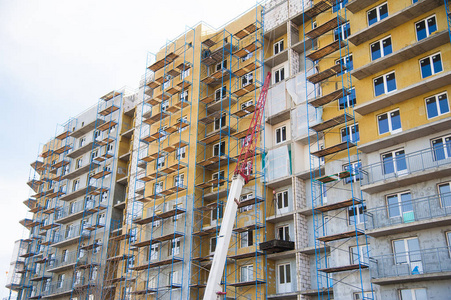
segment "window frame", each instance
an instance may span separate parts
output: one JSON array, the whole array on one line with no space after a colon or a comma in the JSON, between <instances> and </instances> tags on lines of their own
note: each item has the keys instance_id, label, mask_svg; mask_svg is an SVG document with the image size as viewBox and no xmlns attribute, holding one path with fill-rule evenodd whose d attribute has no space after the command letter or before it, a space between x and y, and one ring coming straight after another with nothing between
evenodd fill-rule
<instances>
[{"instance_id":1,"label":"window frame","mask_svg":"<svg viewBox=\"0 0 451 300\"><path fill-rule=\"evenodd\" d=\"M338 41L339 40L343 41L347 39L351 34L351 31L350 22L348 21L335 28L333 32L334 37L334 41Z\"/></svg>"},{"instance_id":2,"label":"window frame","mask_svg":"<svg viewBox=\"0 0 451 300\"><path fill-rule=\"evenodd\" d=\"M386 133L395 134L401 132L402 132L402 127L400 109L399 108L392 110L378 115L376 116L378 132L379 135L388 134ZM384 132L381 133L380 123L379 123L381 119L380 117L385 115L387 116L388 126L388 131ZM393 113L398 111L400 126L400 128L393 129L393 125L392 114Z\"/></svg>"},{"instance_id":3,"label":"window frame","mask_svg":"<svg viewBox=\"0 0 451 300\"><path fill-rule=\"evenodd\" d=\"M253 84L253 72L249 72L241 77L241 86L242 88L247 86Z\"/></svg>"},{"instance_id":4,"label":"window frame","mask_svg":"<svg viewBox=\"0 0 451 300\"><path fill-rule=\"evenodd\" d=\"M285 125L283 125L275 129L275 145L278 145L283 143L287 141L287 126ZM285 131L285 135L284 137L284 132L282 131Z\"/></svg>"},{"instance_id":5,"label":"window frame","mask_svg":"<svg viewBox=\"0 0 451 300\"><path fill-rule=\"evenodd\" d=\"M371 26L375 24L388 17L389 15L388 4L389 3L385 2L368 10L367 9L366 16L368 26ZM386 16L382 18L381 19L380 8L385 5L387 8L387 16ZM369 17L369 13L373 11L376 11L376 21L372 23L370 21Z\"/></svg>"},{"instance_id":6,"label":"window frame","mask_svg":"<svg viewBox=\"0 0 451 300\"><path fill-rule=\"evenodd\" d=\"M451 208L451 182L442 182L437 184L437 191L440 201L440 206L441 208L445 208L449 207ZM447 195L449 198L450 196L450 201L449 199L450 204L449 206L444 204L443 197L443 193L441 193L440 188L442 186L446 186L444 185L448 185L450 190L450 191Z\"/></svg>"},{"instance_id":7,"label":"window frame","mask_svg":"<svg viewBox=\"0 0 451 300\"><path fill-rule=\"evenodd\" d=\"M273 70L273 84L276 84L285 80L285 65L282 66L277 68Z\"/></svg>"},{"instance_id":8,"label":"window frame","mask_svg":"<svg viewBox=\"0 0 451 300\"><path fill-rule=\"evenodd\" d=\"M433 157L434 161L438 161L442 160L449 159L451 158L451 134L450 134L439 137L438 137L431 139L431 149L433 153ZM434 142L441 140L442 146L441 148L435 148L434 146ZM443 153L439 153L444 156L442 157L438 158L438 150L442 149Z\"/></svg>"},{"instance_id":9,"label":"window frame","mask_svg":"<svg viewBox=\"0 0 451 300\"><path fill-rule=\"evenodd\" d=\"M254 237L253 230L250 229L250 230L245 231L240 233L240 248L242 248L249 247L254 245Z\"/></svg>"},{"instance_id":10,"label":"window frame","mask_svg":"<svg viewBox=\"0 0 451 300\"><path fill-rule=\"evenodd\" d=\"M431 36L432 33L438 31L438 27L437 18L435 14L433 14L425 18L414 23L415 28L415 32L416 40L419 41L420 41L430 36ZM418 30L418 26L416 26L422 22L425 22L426 37L419 39L418 33L417 28ZM428 25L428 20L434 18L435 20L435 24L436 30L430 32L430 29Z\"/></svg>"},{"instance_id":11,"label":"window frame","mask_svg":"<svg viewBox=\"0 0 451 300\"><path fill-rule=\"evenodd\" d=\"M273 48L273 55L276 55L280 53L285 50L284 45L284 40L283 38L279 40L275 42L274 41Z\"/></svg>"},{"instance_id":12,"label":"window frame","mask_svg":"<svg viewBox=\"0 0 451 300\"><path fill-rule=\"evenodd\" d=\"M384 57L392 53L393 53L393 44L392 40L391 35L390 35L370 44L370 55L371 61L375 61ZM378 44L380 53L380 57L374 58L373 55L373 50L372 52L373 45L375 45ZM392 50L388 53L385 53L385 49L386 49L383 44L383 43L388 40L390 40L390 50Z\"/></svg>"},{"instance_id":13,"label":"window frame","mask_svg":"<svg viewBox=\"0 0 451 300\"><path fill-rule=\"evenodd\" d=\"M414 211L413 209L412 198L412 194L410 190L406 190L408 191L405 191L394 193L389 194L385 196L386 210L387 208L387 215L389 219L394 218L401 218L403 217L403 213L408 212ZM412 210L410 211L408 210L404 211L403 208L403 200L401 196L409 194L410 196L410 200L405 201L407 202L411 201ZM395 195L396 196L397 204L397 210L399 214L395 216L392 216L390 212L391 208L395 208L395 205L391 205L389 202L389 198L394 199Z\"/></svg>"},{"instance_id":14,"label":"window frame","mask_svg":"<svg viewBox=\"0 0 451 300\"><path fill-rule=\"evenodd\" d=\"M450 113L450 109L449 100L448 96L447 91L445 91L425 98L424 101L425 99L426 112L428 120L431 119ZM435 106L437 113L438 114L434 116L430 116L428 106L428 100L432 99L433 97L435 105ZM442 108L440 104L440 100L439 97L444 95L446 96L447 110L448 111L442 112Z\"/></svg>"},{"instance_id":15,"label":"window frame","mask_svg":"<svg viewBox=\"0 0 451 300\"><path fill-rule=\"evenodd\" d=\"M385 175L391 174L393 173L397 175L403 175L407 173L408 172L408 168L407 163L405 158L406 154L404 148L399 148L397 149L385 152L380 154L382 166L382 171L384 176ZM393 166L393 172L387 173L385 173L384 155L388 155L386 154L391 154L391 159ZM407 168L403 169L398 169L398 161L397 157L400 157L403 156L404 162ZM403 154L399 155L396 154L401 152L403 152Z\"/></svg>"},{"instance_id":16,"label":"window frame","mask_svg":"<svg viewBox=\"0 0 451 300\"><path fill-rule=\"evenodd\" d=\"M397 89L396 76L395 71L391 71L375 78L373 78L373 85L374 93L374 97L378 97L380 96L389 94L394 92L398 90ZM376 80L380 79L381 77L383 81L383 86L384 90L383 93L379 94L377 94L376 85ZM389 90L388 82L387 77L393 74L394 76L394 82L395 88L391 90Z\"/></svg>"},{"instance_id":17,"label":"window frame","mask_svg":"<svg viewBox=\"0 0 451 300\"><path fill-rule=\"evenodd\" d=\"M349 137L349 142L352 143L356 143L360 141L359 126L359 124L357 123L353 123L353 124L346 126L340 129L341 142L347 142ZM345 138L343 135L344 131L346 133ZM354 136L356 136L357 137L355 141L353 137ZM354 132L352 131L354 128ZM350 135L348 134L351 133Z\"/></svg>"},{"instance_id":18,"label":"window frame","mask_svg":"<svg viewBox=\"0 0 451 300\"><path fill-rule=\"evenodd\" d=\"M418 62L419 62L421 77L422 79L427 78L434 75L438 74L444 71L443 64L442 55L440 51L435 53L419 59ZM426 61L427 59L429 62L429 63L431 74L426 76L423 74L422 61ZM441 69L437 71L435 70L434 59L433 61L434 56L439 56L440 58L440 65Z\"/></svg>"}]
</instances>

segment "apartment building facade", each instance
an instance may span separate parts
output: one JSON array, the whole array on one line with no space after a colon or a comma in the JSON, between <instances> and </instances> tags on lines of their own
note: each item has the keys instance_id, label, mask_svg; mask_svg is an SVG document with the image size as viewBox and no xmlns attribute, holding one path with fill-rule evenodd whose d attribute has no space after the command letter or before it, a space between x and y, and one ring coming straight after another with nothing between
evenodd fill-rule
<instances>
[{"instance_id":1,"label":"apartment building facade","mask_svg":"<svg viewBox=\"0 0 451 300\"><path fill-rule=\"evenodd\" d=\"M32 165L38 174L28 183L37 194L25 201L34 217L21 221L30 231L30 238L18 241L8 287L19 292L20 299L201 299L214 253L228 190L241 147L246 143L247 129L267 73L271 73L265 116L251 172L252 180L243 188L222 282L227 299L447 299L451 274L450 247L450 144L451 137L448 94L450 39L447 1L434 0L370 1L285 1L268 1L246 12L219 29L200 24L188 29L148 58L147 69L137 93L113 92L102 97L98 106L69 121L55 138L44 146L40 159Z\"/></svg>"}]
</instances>

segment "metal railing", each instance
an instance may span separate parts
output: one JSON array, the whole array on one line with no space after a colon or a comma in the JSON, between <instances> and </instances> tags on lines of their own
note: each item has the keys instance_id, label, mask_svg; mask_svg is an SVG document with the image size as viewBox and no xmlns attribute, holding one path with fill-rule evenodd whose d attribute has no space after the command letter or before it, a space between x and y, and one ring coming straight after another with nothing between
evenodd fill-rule
<instances>
[{"instance_id":1,"label":"metal railing","mask_svg":"<svg viewBox=\"0 0 451 300\"><path fill-rule=\"evenodd\" d=\"M451 215L451 193L446 193L448 194L434 195L400 202L394 205L390 205L373 208L366 211L366 229L376 229L399 224L407 224L416 221L424 220ZM396 216L392 216L391 214L396 214Z\"/></svg>"},{"instance_id":2,"label":"metal railing","mask_svg":"<svg viewBox=\"0 0 451 300\"><path fill-rule=\"evenodd\" d=\"M61 255L55 258L53 258L49 261L48 265L48 269L54 269L66 266L72 264L73 264L78 261L79 262L83 262L87 260L87 252L83 257L79 257L78 252L76 251L71 251L73 252L69 252L65 255Z\"/></svg>"},{"instance_id":3,"label":"metal railing","mask_svg":"<svg viewBox=\"0 0 451 300\"><path fill-rule=\"evenodd\" d=\"M66 206L58 210L58 211L55 215L55 220L59 220L66 217L83 211L84 209L84 200L80 201L78 201L71 205Z\"/></svg>"},{"instance_id":4,"label":"metal railing","mask_svg":"<svg viewBox=\"0 0 451 300\"><path fill-rule=\"evenodd\" d=\"M66 278L62 281L57 281L49 285L42 289L41 296L48 296L56 294L58 294L66 292L71 292L72 288L72 278Z\"/></svg>"},{"instance_id":5,"label":"metal railing","mask_svg":"<svg viewBox=\"0 0 451 300\"><path fill-rule=\"evenodd\" d=\"M451 271L451 247L443 247L441 248L429 249L416 251L412 251L386 255L370 258L370 270L372 278L377 279L382 278L413 275L428 274Z\"/></svg>"},{"instance_id":6,"label":"metal railing","mask_svg":"<svg viewBox=\"0 0 451 300\"><path fill-rule=\"evenodd\" d=\"M362 167L363 177L361 181L362 186L375 183L392 178L396 178L438 167L447 165L451 165L451 158L447 158L441 154L446 149L443 147L434 147L425 149L408 154L398 156L390 160L369 165Z\"/></svg>"},{"instance_id":7,"label":"metal railing","mask_svg":"<svg viewBox=\"0 0 451 300\"><path fill-rule=\"evenodd\" d=\"M77 237L81 235L84 235L89 236L90 232L86 229L82 229L82 225L75 225L77 226L73 226L68 232L65 227L63 231L63 232L60 233L54 236L54 243L62 242L62 241ZM86 227L90 225L88 224L87 223Z\"/></svg>"}]
</instances>

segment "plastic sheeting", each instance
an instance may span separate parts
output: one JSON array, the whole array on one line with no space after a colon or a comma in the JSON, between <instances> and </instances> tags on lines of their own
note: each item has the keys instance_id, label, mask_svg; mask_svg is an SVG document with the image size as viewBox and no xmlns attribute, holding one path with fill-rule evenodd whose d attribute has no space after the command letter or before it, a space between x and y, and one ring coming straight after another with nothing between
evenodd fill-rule
<instances>
[{"instance_id":1,"label":"plastic sheeting","mask_svg":"<svg viewBox=\"0 0 451 300\"><path fill-rule=\"evenodd\" d=\"M322 108L316 108L310 105L299 105L296 109L292 110L291 115L291 126L293 139L299 138L307 135L308 131L308 125L312 126L317 124L322 121ZM308 115L307 112L307 106L308 108Z\"/></svg>"},{"instance_id":2,"label":"plastic sheeting","mask_svg":"<svg viewBox=\"0 0 451 300\"><path fill-rule=\"evenodd\" d=\"M266 104L266 116L269 117L281 112L285 110L289 107L287 103L286 91L285 82L281 82L271 88L268 92L268 100Z\"/></svg>"},{"instance_id":3,"label":"plastic sheeting","mask_svg":"<svg viewBox=\"0 0 451 300\"><path fill-rule=\"evenodd\" d=\"M268 151L266 158L266 162L265 165L267 169L266 172L268 181L276 180L276 179L284 177L291 175L291 171L290 166L291 166L290 159L291 161L289 150L287 145Z\"/></svg>"}]
</instances>

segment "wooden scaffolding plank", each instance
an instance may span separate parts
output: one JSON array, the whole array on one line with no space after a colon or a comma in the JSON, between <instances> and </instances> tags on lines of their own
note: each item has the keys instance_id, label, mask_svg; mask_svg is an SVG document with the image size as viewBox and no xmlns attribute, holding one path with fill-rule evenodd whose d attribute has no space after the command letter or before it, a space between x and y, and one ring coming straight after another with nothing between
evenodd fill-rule
<instances>
[{"instance_id":1,"label":"wooden scaffolding plank","mask_svg":"<svg viewBox=\"0 0 451 300\"><path fill-rule=\"evenodd\" d=\"M345 88L342 88L326 95L315 98L311 100L309 100L309 104L315 107L320 107L350 94L349 90Z\"/></svg>"},{"instance_id":2,"label":"wooden scaffolding plank","mask_svg":"<svg viewBox=\"0 0 451 300\"><path fill-rule=\"evenodd\" d=\"M319 60L319 59L323 58L328 55L331 54L341 48L343 48L346 46L346 42L338 40L324 47L312 52L307 55L307 58L311 59L313 61Z\"/></svg>"},{"instance_id":3,"label":"wooden scaffolding plank","mask_svg":"<svg viewBox=\"0 0 451 300\"><path fill-rule=\"evenodd\" d=\"M320 206L315 208L315 210L322 212L326 212L330 211L345 208L356 204L360 204L363 203L359 200L355 198L353 200L352 198L343 201L326 205Z\"/></svg>"},{"instance_id":4,"label":"wooden scaffolding plank","mask_svg":"<svg viewBox=\"0 0 451 300\"><path fill-rule=\"evenodd\" d=\"M308 38L315 39L324 34L340 26L346 22L346 20L340 16L336 17L334 17L330 20L323 24L310 31L305 34Z\"/></svg>"},{"instance_id":5,"label":"wooden scaffolding plank","mask_svg":"<svg viewBox=\"0 0 451 300\"><path fill-rule=\"evenodd\" d=\"M346 113L337 116L331 119L330 119L318 124L311 127L309 128L317 132L321 132L348 122L350 121L354 121L354 117Z\"/></svg>"},{"instance_id":6,"label":"wooden scaffolding plank","mask_svg":"<svg viewBox=\"0 0 451 300\"><path fill-rule=\"evenodd\" d=\"M307 80L314 84L316 84L336 75L345 70L346 70L346 66L338 63L332 67L321 72L312 75L308 77L307 76Z\"/></svg>"},{"instance_id":7,"label":"wooden scaffolding plank","mask_svg":"<svg viewBox=\"0 0 451 300\"><path fill-rule=\"evenodd\" d=\"M347 142L342 142L342 143L314 152L310 153L313 155L318 157L322 157L333 154L337 153L346 149L347 149L348 145ZM355 147L356 145L350 142L349 143L349 147Z\"/></svg>"},{"instance_id":8,"label":"wooden scaffolding plank","mask_svg":"<svg viewBox=\"0 0 451 300\"><path fill-rule=\"evenodd\" d=\"M364 232L360 230L353 230L345 232L331 235L329 235L317 238L317 240L324 242L329 242L343 239L356 237L356 235L359 236L364 235Z\"/></svg>"}]
</instances>

